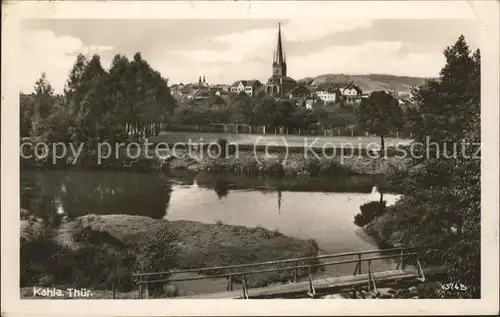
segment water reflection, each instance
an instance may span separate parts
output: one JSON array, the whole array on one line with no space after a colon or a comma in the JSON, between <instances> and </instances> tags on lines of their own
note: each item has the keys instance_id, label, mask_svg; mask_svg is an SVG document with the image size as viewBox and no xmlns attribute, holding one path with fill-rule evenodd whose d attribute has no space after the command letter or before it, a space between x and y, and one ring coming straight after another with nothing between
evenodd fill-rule
<instances>
[{"instance_id":1,"label":"water reflection","mask_svg":"<svg viewBox=\"0 0 500 317\"><path fill-rule=\"evenodd\" d=\"M384 182L371 176L361 176L339 177L333 179L311 178L289 178L277 179L266 177L257 178L223 174L184 174L164 176L146 173L59 171L21 171L21 207L40 217L49 219L52 214L65 214L71 217L86 215L91 213L104 214L121 214L140 215L158 219L165 218L171 204L175 204L176 208L195 209L211 208L212 200L203 189L209 189L216 200L225 205L229 204L231 208L241 208L229 197L233 191L241 196L241 190L257 192L262 193L254 199L261 200L265 196L273 197L273 206L265 205L266 210L276 210L278 215L284 211L284 203L292 193L306 192L335 193L368 193L366 201L380 200L384 187ZM384 195L383 198L389 205L395 201L395 196ZM303 199L309 205L319 203L311 196ZM346 195L348 204L356 204L351 195ZM254 202L249 202L250 206L240 207L248 210ZM332 206L325 206L321 208L329 208ZM175 192L173 200L171 194Z\"/></svg>"},{"instance_id":2,"label":"water reflection","mask_svg":"<svg viewBox=\"0 0 500 317\"><path fill-rule=\"evenodd\" d=\"M222 198L227 196L229 192L229 183L227 180L223 179L217 179L214 188L216 193L219 199L223 199Z\"/></svg>"},{"instance_id":3,"label":"water reflection","mask_svg":"<svg viewBox=\"0 0 500 317\"><path fill-rule=\"evenodd\" d=\"M75 217L94 213L99 214L120 214L141 215L159 219L163 217L168 206L172 190L172 186L168 180L154 174L97 172L53 171L22 171L21 176L21 208L28 210L33 214L39 217L46 217L50 213L65 214L71 217Z\"/></svg>"},{"instance_id":4,"label":"water reflection","mask_svg":"<svg viewBox=\"0 0 500 317\"><path fill-rule=\"evenodd\" d=\"M252 177L239 175L225 174L214 174L202 173L198 175L191 175L185 174L169 176L174 179L178 179L187 184L192 183L195 178L200 187L216 189L216 192L224 193L228 190L248 189L259 190L280 189L284 191L328 192L347 192L370 193L375 184L384 191L394 191L382 177L362 175L350 176L340 176L333 178L315 178L305 177L301 178L291 177L278 178L266 177Z\"/></svg>"},{"instance_id":5,"label":"water reflection","mask_svg":"<svg viewBox=\"0 0 500 317\"><path fill-rule=\"evenodd\" d=\"M282 193L281 189L276 190L278 191L278 213L281 214L281 209L282 197Z\"/></svg>"}]
</instances>

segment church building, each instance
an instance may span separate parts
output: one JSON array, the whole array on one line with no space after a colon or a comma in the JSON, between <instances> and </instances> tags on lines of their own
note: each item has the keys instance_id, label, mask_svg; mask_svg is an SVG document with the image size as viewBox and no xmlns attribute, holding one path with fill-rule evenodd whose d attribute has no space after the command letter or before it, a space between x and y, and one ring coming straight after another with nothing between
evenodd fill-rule
<instances>
[{"instance_id":1,"label":"church building","mask_svg":"<svg viewBox=\"0 0 500 317\"><path fill-rule=\"evenodd\" d=\"M287 69L286 56L283 50L283 48L280 25L279 23L278 31L277 50L273 53L272 75L267 82L266 87L266 93L271 96L278 98L285 97L296 85L296 81L290 77L287 76Z\"/></svg>"}]
</instances>

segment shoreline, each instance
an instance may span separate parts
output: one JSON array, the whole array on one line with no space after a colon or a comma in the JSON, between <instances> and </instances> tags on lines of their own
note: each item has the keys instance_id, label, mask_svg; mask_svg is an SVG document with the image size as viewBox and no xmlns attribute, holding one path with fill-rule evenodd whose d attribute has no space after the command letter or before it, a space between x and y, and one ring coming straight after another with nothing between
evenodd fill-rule
<instances>
[{"instance_id":1,"label":"shoreline","mask_svg":"<svg viewBox=\"0 0 500 317\"><path fill-rule=\"evenodd\" d=\"M104 273L100 271L101 266L105 267L117 265L117 291L128 292L135 288L130 275L135 271L156 271L166 267L176 270L243 264L293 258L316 256L318 252L318 246L314 240L302 240L286 236L277 231L271 231L260 227L252 228L241 226L227 225L223 223L208 224L192 221L170 221L140 216L118 215L89 215L70 220L63 220L59 227L55 228L52 236L42 245L53 245L58 259L55 263L40 261L36 264L30 264L30 260L22 257L36 256L28 251L43 239L44 228L40 220L21 220L21 245L26 251L21 250L22 263L29 266L21 267L21 273L45 266L53 271L40 271L37 284L26 283L27 279L33 281L33 277L21 277L23 287L65 285L74 280L74 274L89 276L76 287L107 290L111 289L111 271ZM290 276L278 272L248 277L248 287L257 287L287 280ZM198 285L181 283L167 285L171 288L160 292L161 296L174 296L187 295L195 289L207 288L206 282L200 281ZM76 260L82 256L104 252L104 256L89 260L95 262L96 268L88 267ZM170 266L164 265L154 269L147 267L161 260L159 253L171 254ZM58 271L69 270L73 272L66 281L61 277L57 277ZM126 257L113 264L107 259L113 254L118 258ZM211 276L219 272L206 272ZM145 247L149 251L142 253ZM141 270L138 265L145 265ZM298 274L304 276L305 271ZM134 265L129 265L130 259Z\"/></svg>"},{"instance_id":2,"label":"shoreline","mask_svg":"<svg viewBox=\"0 0 500 317\"><path fill-rule=\"evenodd\" d=\"M195 173L201 172L216 173L224 173L253 176L273 176L277 177L288 176L334 176L340 174L349 175L382 175L389 176L407 170L410 159L394 155L388 155L384 157L374 158L362 153L342 153L342 155L328 156L319 158L312 154L306 157L303 152L288 151L284 153L274 148L272 152L268 153L246 150L240 150L236 153L228 153L222 157L212 158L205 151L199 150L193 153L185 149L174 153L164 150L160 157L153 155L142 155L136 158L127 158L123 155L117 155L118 159L108 159L98 163L95 151L84 160L73 162L72 157L68 156L55 162L20 158L20 165L22 169L64 169L107 170L135 171L139 172L156 171L164 173L171 171L189 171Z\"/></svg>"}]
</instances>

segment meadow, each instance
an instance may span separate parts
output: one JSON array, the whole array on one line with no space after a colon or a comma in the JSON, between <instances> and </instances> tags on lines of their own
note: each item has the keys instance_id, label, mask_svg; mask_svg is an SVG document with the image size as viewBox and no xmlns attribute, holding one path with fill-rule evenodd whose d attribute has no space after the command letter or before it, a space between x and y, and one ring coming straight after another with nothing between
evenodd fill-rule
<instances>
[{"instance_id":1,"label":"meadow","mask_svg":"<svg viewBox=\"0 0 500 317\"><path fill-rule=\"evenodd\" d=\"M212 133L192 132L165 131L158 135L149 137L148 141L154 143L164 142L169 144L182 143L209 143L216 142L218 139L223 138L232 143L237 143L238 145L253 146L253 145L264 146L268 145L271 150L274 147L285 147L294 148L307 146L318 147L351 147L364 149L368 147L374 148L380 146L380 137L334 136L309 136L268 134L264 135L258 134ZM385 138L385 145L389 147L398 144L407 144L412 140L397 138Z\"/></svg>"}]
</instances>

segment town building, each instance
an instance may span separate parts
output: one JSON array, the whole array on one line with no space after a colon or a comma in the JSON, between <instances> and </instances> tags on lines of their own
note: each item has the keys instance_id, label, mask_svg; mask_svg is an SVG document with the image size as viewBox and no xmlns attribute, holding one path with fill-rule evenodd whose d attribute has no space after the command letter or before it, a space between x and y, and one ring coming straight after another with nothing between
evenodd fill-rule
<instances>
[{"instance_id":1,"label":"town building","mask_svg":"<svg viewBox=\"0 0 500 317\"><path fill-rule=\"evenodd\" d=\"M315 95L325 103L334 102L339 99L338 98L338 97L341 93L339 87L333 84L329 83L322 83L315 87Z\"/></svg>"},{"instance_id":2,"label":"town building","mask_svg":"<svg viewBox=\"0 0 500 317\"><path fill-rule=\"evenodd\" d=\"M362 98L363 94L363 93L360 87L353 81L352 81L340 88L340 91L342 95L344 100L347 102L353 102L360 103Z\"/></svg>"},{"instance_id":3,"label":"town building","mask_svg":"<svg viewBox=\"0 0 500 317\"><path fill-rule=\"evenodd\" d=\"M311 91L309 89L306 85L298 85L292 89L289 93L289 98L292 99L302 99L307 97L311 95Z\"/></svg>"},{"instance_id":4,"label":"town building","mask_svg":"<svg viewBox=\"0 0 500 317\"><path fill-rule=\"evenodd\" d=\"M272 71L272 75L269 79L266 84L266 93L271 96L278 98L282 98L286 96L296 85L296 81L292 78L287 76L287 69L286 56L283 49L280 24L278 26L278 31L277 48L273 55Z\"/></svg>"},{"instance_id":5,"label":"town building","mask_svg":"<svg viewBox=\"0 0 500 317\"><path fill-rule=\"evenodd\" d=\"M318 84L313 81L308 88L313 94L326 103L341 101L352 103L360 103L364 95L360 87L353 81L349 82L326 82Z\"/></svg>"},{"instance_id":6,"label":"town building","mask_svg":"<svg viewBox=\"0 0 500 317\"><path fill-rule=\"evenodd\" d=\"M208 95L211 86L207 82L205 76L199 76L198 82L194 83L189 83L185 84L181 83L172 85L169 87L172 95L175 99L182 100L186 99L190 100L194 99L195 100L206 99Z\"/></svg>"},{"instance_id":7,"label":"town building","mask_svg":"<svg viewBox=\"0 0 500 317\"><path fill-rule=\"evenodd\" d=\"M262 89L263 85L259 80L241 80L237 81L229 88L231 92L236 94L241 92L245 92L247 95L252 96Z\"/></svg>"}]
</instances>

